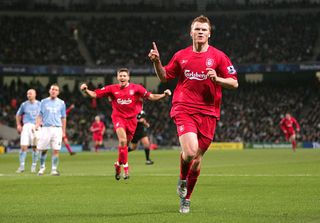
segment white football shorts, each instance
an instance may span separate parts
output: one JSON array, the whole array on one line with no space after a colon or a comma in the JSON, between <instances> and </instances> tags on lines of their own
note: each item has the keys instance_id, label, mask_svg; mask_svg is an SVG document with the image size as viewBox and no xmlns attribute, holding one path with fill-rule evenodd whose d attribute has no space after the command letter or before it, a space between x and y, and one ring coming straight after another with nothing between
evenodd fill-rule
<instances>
[{"instance_id":1,"label":"white football shorts","mask_svg":"<svg viewBox=\"0 0 320 223\"><path fill-rule=\"evenodd\" d=\"M37 147L38 150L46 150L50 149L57 150L61 150L62 140L62 127L42 127L41 130L41 136L38 142Z\"/></svg>"},{"instance_id":2,"label":"white football shorts","mask_svg":"<svg viewBox=\"0 0 320 223\"><path fill-rule=\"evenodd\" d=\"M35 130L35 124L29 123L27 123L23 125L20 140L20 145L23 146L36 146L38 139L38 133L36 133L40 130L36 131Z\"/></svg>"}]
</instances>

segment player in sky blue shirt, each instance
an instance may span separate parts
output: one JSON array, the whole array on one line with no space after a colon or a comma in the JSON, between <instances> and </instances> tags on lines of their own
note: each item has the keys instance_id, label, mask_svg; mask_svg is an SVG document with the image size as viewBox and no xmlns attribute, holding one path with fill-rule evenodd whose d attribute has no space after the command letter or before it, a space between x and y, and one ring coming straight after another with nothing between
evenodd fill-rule
<instances>
[{"instance_id":1,"label":"player in sky blue shirt","mask_svg":"<svg viewBox=\"0 0 320 223\"><path fill-rule=\"evenodd\" d=\"M62 127L62 118L66 118L66 107L64 101L58 98L53 99L49 97L47 98L42 100L41 103L40 112L40 116L42 116L42 126L45 127L55 126L56 127Z\"/></svg>"},{"instance_id":2,"label":"player in sky blue shirt","mask_svg":"<svg viewBox=\"0 0 320 223\"><path fill-rule=\"evenodd\" d=\"M33 89L29 89L27 92L27 96L28 100L27 100L21 104L16 114L16 120L17 130L20 135L21 133L20 139L20 143L21 149L19 153L19 161L20 165L16 173L20 173L24 172L25 168L25 163L28 147L31 146L33 151L32 152L32 163L31 172L36 172L36 166L38 158L38 153L36 149L36 140L35 129L36 117L38 116L40 109L40 102L36 98L36 91Z\"/></svg>"},{"instance_id":3,"label":"player in sky blue shirt","mask_svg":"<svg viewBox=\"0 0 320 223\"><path fill-rule=\"evenodd\" d=\"M37 115L39 114L40 106L40 102L37 100L27 100L21 104L16 114L18 116L23 116L22 122L24 123L22 124L30 123L35 124Z\"/></svg>"},{"instance_id":4,"label":"player in sky blue shirt","mask_svg":"<svg viewBox=\"0 0 320 223\"><path fill-rule=\"evenodd\" d=\"M49 97L41 101L40 112L37 118L36 123L36 129L38 129L42 124L41 135L37 148L38 150L42 151L40 161L40 169L38 173L39 176L43 175L45 171L45 162L47 154L48 149L53 149L52 158L52 166L51 175L56 176L60 175L57 169L59 161L59 152L61 148L62 141L62 137L64 137L66 132L66 107L64 101L58 98L59 92L59 85L53 84L50 88L49 93Z\"/></svg>"}]
</instances>

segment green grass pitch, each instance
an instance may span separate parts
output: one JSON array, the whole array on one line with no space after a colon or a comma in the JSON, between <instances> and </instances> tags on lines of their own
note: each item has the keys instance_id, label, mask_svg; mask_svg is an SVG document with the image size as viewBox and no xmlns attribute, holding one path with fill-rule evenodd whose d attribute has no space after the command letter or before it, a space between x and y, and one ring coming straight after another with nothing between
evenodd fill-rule
<instances>
[{"instance_id":1,"label":"green grass pitch","mask_svg":"<svg viewBox=\"0 0 320 223\"><path fill-rule=\"evenodd\" d=\"M259 223L266 222L270 223L281 222L320 222L320 150L299 150L295 153L290 150L268 149L266 150L220 151L208 151L204 158L201 174L191 200L191 212L185 216L178 212L179 200L176 194L176 187L179 170L179 151L167 150L152 151L151 155L156 164L147 167L144 162L144 152L138 151L129 153L129 162L131 169L131 178L127 181L114 179L113 163L117 157L117 152L85 153L80 153L75 156L62 154L59 168L62 176L54 177L49 175L51 164L50 154L47 160L47 174L40 177L30 173L31 153L28 152L26 173L20 174L14 173L18 166L18 154L0 154L0 223L22 222L39 223L51 222L55 223L68 222L90 222L95 223L108 222L158 222L194 222L199 223L206 222L247 223L254 222Z\"/></svg>"}]
</instances>

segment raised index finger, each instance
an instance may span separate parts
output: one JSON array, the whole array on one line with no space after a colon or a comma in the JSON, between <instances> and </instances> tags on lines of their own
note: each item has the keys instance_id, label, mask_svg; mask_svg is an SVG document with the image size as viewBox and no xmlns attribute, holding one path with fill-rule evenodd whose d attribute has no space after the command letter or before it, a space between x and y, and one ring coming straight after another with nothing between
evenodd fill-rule
<instances>
[{"instance_id":1,"label":"raised index finger","mask_svg":"<svg viewBox=\"0 0 320 223\"><path fill-rule=\"evenodd\" d=\"M153 44L153 49L157 51L158 51L157 47L155 42L151 43Z\"/></svg>"}]
</instances>

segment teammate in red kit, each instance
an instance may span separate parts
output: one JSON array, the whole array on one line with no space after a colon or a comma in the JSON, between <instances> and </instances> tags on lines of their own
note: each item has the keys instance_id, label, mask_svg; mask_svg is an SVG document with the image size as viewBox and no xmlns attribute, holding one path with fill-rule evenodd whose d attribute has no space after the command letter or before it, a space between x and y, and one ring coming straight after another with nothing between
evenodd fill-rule
<instances>
[{"instance_id":1,"label":"teammate in red kit","mask_svg":"<svg viewBox=\"0 0 320 223\"><path fill-rule=\"evenodd\" d=\"M91 133L92 131L93 136L93 140L95 144L95 152L98 152L99 148L99 147L103 145L103 137L105 130L105 126L103 122L101 121L99 116L97 116L96 115L95 120L92 124L90 128Z\"/></svg>"},{"instance_id":2,"label":"teammate in red kit","mask_svg":"<svg viewBox=\"0 0 320 223\"><path fill-rule=\"evenodd\" d=\"M288 112L280 122L280 127L281 129L285 135L286 140L291 142L293 151L297 150L296 149L296 136L294 128L294 124L295 125L296 131L299 132L300 130L300 126L296 120L296 119L292 117Z\"/></svg>"},{"instance_id":3,"label":"teammate in red kit","mask_svg":"<svg viewBox=\"0 0 320 223\"><path fill-rule=\"evenodd\" d=\"M86 84L82 84L80 87L81 90L91 97L96 98L106 97L106 99L111 98L111 103L113 111L111 116L115 131L119 140L118 149L118 161L114 163L115 169L115 176L116 180L120 180L121 166L123 166L124 172L124 179L129 179L128 151L128 144L131 140L134 134L137 124L137 115L141 110L141 99L145 98L154 101L162 99L171 94L170 90L165 90L163 94L154 94L148 91L142 86L137 84L129 83L130 75L129 70L125 68L122 68L117 71L117 79L119 83L117 84L108 85L100 89L97 89L93 91L89 90Z\"/></svg>"},{"instance_id":4,"label":"teammate in red kit","mask_svg":"<svg viewBox=\"0 0 320 223\"><path fill-rule=\"evenodd\" d=\"M188 47L177 52L167 66L162 66L159 52L155 43L148 56L152 62L156 73L161 82L166 82L176 77L179 79L173 95L172 106L170 114L176 125L180 143L182 150L180 158L180 175L178 183L177 192L180 198L180 213L189 213L190 209L190 197L199 176L202 158L213 139L216 126L216 122L220 116L220 108L222 93L222 87L232 89L236 89L238 86L236 71L228 57L221 51L209 45L208 41L211 34L211 25L210 20L206 17L202 15L192 21L190 35L193 42L192 46Z\"/></svg>"},{"instance_id":5,"label":"teammate in red kit","mask_svg":"<svg viewBox=\"0 0 320 223\"><path fill-rule=\"evenodd\" d=\"M66 134L64 137L63 135L63 142L65 145L70 155L75 155L76 153L72 151L72 149L68 141L68 138ZM74 104L72 104L67 108L66 112L66 116L68 116L72 109L75 107Z\"/></svg>"}]
</instances>

